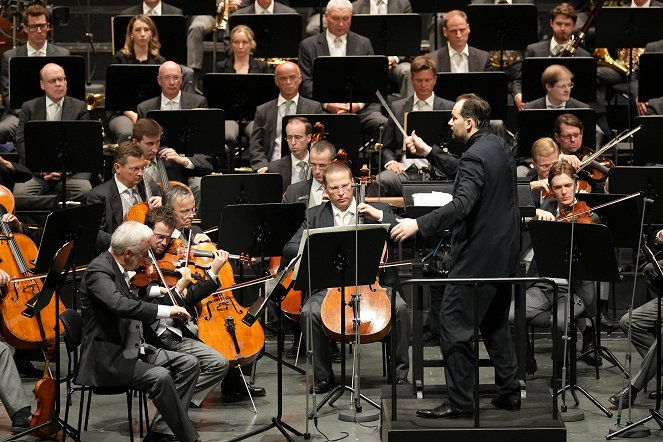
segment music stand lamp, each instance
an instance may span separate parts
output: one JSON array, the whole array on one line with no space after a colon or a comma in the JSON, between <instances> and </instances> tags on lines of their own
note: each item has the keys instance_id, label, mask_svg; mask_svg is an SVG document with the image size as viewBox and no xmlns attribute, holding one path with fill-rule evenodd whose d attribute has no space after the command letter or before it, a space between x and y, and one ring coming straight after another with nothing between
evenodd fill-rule
<instances>
[{"instance_id":1,"label":"music stand lamp","mask_svg":"<svg viewBox=\"0 0 663 442\"><path fill-rule=\"evenodd\" d=\"M346 390L353 394L354 409L347 412L340 412L339 417L340 421L361 422L372 421L378 419L378 413L366 413L361 406L361 398L380 411L380 405L360 393L358 382L356 390L346 383L345 354L346 331L345 326L346 287L367 285L375 283L385 240L387 239L387 232L383 225L363 226L360 231L352 226L345 228L311 229L307 238L301 238L305 241L296 277L295 288L302 291L315 291L339 286L341 290L341 325L341 383L328 393L309 415L310 420L329 401L331 405L342 396ZM306 259L310 249L315 252L315 259ZM361 260L358 252L361 251Z\"/></svg>"},{"instance_id":2,"label":"music stand lamp","mask_svg":"<svg viewBox=\"0 0 663 442\"><path fill-rule=\"evenodd\" d=\"M506 119L507 113L508 77L504 72L475 72L463 73L437 72L437 80L434 91L436 95L451 101L455 102L457 97L470 91L472 91L480 96L490 104L491 112L491 119Z\"/></svg>"},{"instance_id":3,"label":"music stand lamp","mask_svg":"<svg viewBox=\"0 0 663 442\"><path fill-rule=\"evenodd\" d=\"M146 100L159 96L162 92L157 80L159 69L159 65L138 65L112 64L106 67L106 97L105 106L106 110L122 112L128 110L136 111L138 104Z\"/></svg>"},{"instance_id":4,"label":"music stand lamp","mask_svg":"<svg viewBox=\"0 0 663 442\"><path fill-rule=\"evenodd\" d=\"M55 63L62 67L67 77L67 95L85 102L85 62L82 56L54 56L38 57L18 56L9 59L9 85L10 107L14 109L21 109L24 102L45 95L40 86L40 71L47 63Z\"/></svg>"},{"instance_id":5,"label":"music stand lamp","mask_svg":"<svg viewBox=\"0 0 663 442\"><path fill-rule=\"evenodd\" d=\"M103 153L100 148L103 143L102 134L103 130L100 122L87 120L67 121L39 121L33 120L25 123L25 164L33 172L47 172L56 169L62 173L62 208L66 207L67 194L66 189L67 172L86 172L99 173L103 172Z\"/></svg>"},{"instance_id":6,"label":"music stand lamp","mask_svg":"<svg viewBox=\"0 0 663 442\"><path fill-rule=\"evenodd\" d=\"M554 137L554 127L556 118L561 115L567 113L573 114L581 120L585 129L583 132L583 146L594 146L595 142L596 134L594 129L596 124L596 115L594 110L589 108L577 108L575 109L528 109L518 112L518 129L517 156L527 158L531 157L531 148L533 144L538 138L545 137Z\"/></svg>"},{"instance_id":7,"label":"music stand lamp","mask_svg":"<svg viewBox=\"0 0 663 442\"><path fill-rule=\"evenodd\" d=\"M153 15L149 17L153 20L159 34L159 40L161 44L160 53L167 60L173 61L181 65L186 65L187 61L186 49L187 33L187 27L185 17L181 15L166 15L157 16ZM131 15L119 15L111 17L112 31L111 40L112 38L113 55L123 47L127 28L129 22L133 16Z\"/></svg>"},{"instance_id":8,"label":"music stand lamp","mask_svg":"<svg viewBox=\"0 0 663 442\"><path fill-rule=\"evenodd\" d=\"M402 56L412 56L420 53L421 29L421 17L416 14L390 14L382 15L360 14L356 14L352 16L352 21L350 30L366 37L370 40L375 53Z\"/></svg>"},{"instance_id":9,"label":"music stand lamp","mask_svg":"<svg viewBox=\"0 0 663 442\"><path fill-rule=\"evenodd\" d=\"M554 391L553 394L562 394L562 416L565 421L576 421L584 419L584 413L570 414L566 402L566 391L569 390L577 406L579 401L575 391L579 391L608 417L612 417L612 413L582 387L577 383L576 360L576 350L575 346L577 331L574 313L573 284L574 280L618 282L621 280L609 230L606 226L598 224L582 224L575 222L530 221L529 226L530 234L538 269L541 276L568 279L568 292L566 297L567 309L565 332L569 334L564 338L568 343L569 357L564 353L569 381L560 391ZM601 262L601 266L593 265L597 262ZM562 376L563 383L566 376ZM555 388L555 379L552 384Z\"/></svg>"},{"instance_id":10,"label":"music stand lamp","mask_svg":"<svg viewBox=\"0 0 663 442\"><path fill-rule=\"evenodd\" d=\"M237 74L216 73L203 75L203 91L210 107L225 110L225 119L237 121L240 129L237 149L233 154L233 162L235 158L241 158L243 148L242 136L246 124L254 119L256 107L279 96L279 91L275 83L273 74ZM233 171L233 164L229 165L229 170Z\"/></svg>"},{"instance_id":11,"label":"music stand lamp","mask_svg":"<svg viewBox=\"0 0 663 442\"><path fill-rule=\"evenodd\" d=\"M504 50L523 50L531 43L538 42L538 10L535 4L487 5L470 4L466 9L468 20L476 30L469 36L469 44L477 48L488 51L495 50L499 51L499 57L500 63L499 70L504 70L503 57Z\"/></svg>"}]
</instances>

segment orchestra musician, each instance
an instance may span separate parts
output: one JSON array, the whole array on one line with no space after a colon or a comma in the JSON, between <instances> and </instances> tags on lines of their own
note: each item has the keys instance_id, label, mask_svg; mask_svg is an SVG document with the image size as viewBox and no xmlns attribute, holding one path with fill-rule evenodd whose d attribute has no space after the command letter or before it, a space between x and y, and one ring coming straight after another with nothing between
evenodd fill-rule
<instances>
[{"instance_id":1,"label":"orchestra musician","mask_svg":"<svg viewBox=\"0 0 663 442\"><path fill-rule=\"evenodd\" d=\"M216 350L199 340L197 326L192 322L185 323L168 318L162 318L151 325L157 340L150 341L151 333L146 333L146 340L157 347L195 356L200 366L200 373L191 398L191 406L198 408L209 393L218 386L225 377L229 368L229 361ZM189 268L180 269L182 276L171 290L176 292L175 297L182 298L185 309L192 311L197 303L219 288L218 272L227 261L228 253L222 250L214 251L214 259L204 279L191 285L191 272ZM145 224L155 232L150 240L150 247L156 259L161 260L170 244L173 231L176 225L175 215L170 208L157 207L147 212ZM162 305L173 305L162 284L151 284L143 291L147 299Z\"/></svg>"},{"instance_id":2,"label":"orchestra musician","mask_svg":"<svg viewBox=\"0 0 663 442\"><path fill-rule=\"evenodd\" d=\"M267 164L267 172L276 173L280 174L283 179L283 191L285 192L288 186L295 183L307 181L310 175L309 154L308 147L311 141L312 135L312 126L308 119L301 117L291 117L286 125L286 141L291 153Z\"/></svg>"},{"instance_id":3,"label":"orchestra musician","mask_svg":"<svg viewBox=\"0 0 663 442\"><path fill-rule=\"evenodd\" d=\"M156 15L158 16L163 14L178 15L182 15L183 11L179 8L178 8L160 0L144 0L139 4L126 8L121 11L121 15L130 15L143 14L148 16L151 15Z\"/></svg>"},{"instance_id":4,"label":"orchestra musician","mask_svg":"<svg viewBox=\"0 0 663 442\"><path fill-rule=\"evenodd\" d=\"M449 123L454 139L467 144L468 148L460 159L453 189L453 199L450 203L416 219L398 219L391 232L392 240L401 241L420 232L424 237L441 236L446 229L452 228L452 260L449 278L506 277L515 275L518 260L519 216L516 183L516 161L508 144L498 136L489 133L490 105L475 94L466 94L459 97L452 111ZM474 415L473 395L474 385L473 376L472 337L474 330L474 288L469 286L446 285L440 313L441 347L446 366L445 375L449 399L436 408L416 411L418 416L430 418L454 418ZM479 287L479 325L483 339L494 366L498 396L491 401L496 408L515 410L520 408L521 402L514 347L508 325L508 314L511 297L511 285L484 285ZM414 151L428 147L424 141L413 133L406 141L407 147Z\"/></svg>"},{"instance_id":5,"label":"orchestra musician","mask_svg":"<svg viewBox=\"0 0 663 442\"><path fill-rule=\"evenodd\" d=\"M364 203L357 204L353 194L352 172L346 164L335 162L327 165L323 178L324 188L329 197L329 201L309 209L308 226L305 219L299 230L285 246L283 252L283 262L288 263L297 255L303 233L308 228L315 228L337 226L351 226L355 224L357 215L364 215L364 223L381 223L390 224L395 221L395 216L386 204L376 203L371 205ZM302 308L299 324L304 332L304 341L312 339L313 353L313 363L316 383L312 390L317 394L328 392L336 383L334 376L328 339L323 330L320 309L327 290L321 290L311 294ZM393 357L396 368L396 383L406 385L409 368L409 344L410 326L407 306L399 294L396 298L396 316L394 320L394 330L396 342L396 353ZM306 336L306 322L312 320L312 337ZM315 259L315 251L312 251L312 259Z\"/></svg>"},{"instance_id":6,"label":"orchestra musician","mask_svg":"<svg viewBox=\"0 0 663 442\"><path fill-rule=\"evenodd\" d=\"M283 202L288 203L293 203L305 201L308 196L307 205L308 208L322 204L324 197L324 184L323 179L324 173L328 165L331 164L336 156L336 150L333 144L327 140L320 140L312 144L309 151L309 163L311 171L311 177L305 181L292 184L286 188L283 198Z\"/></svg>"},{"instance_id":7,"label":"orchestra musician","mask_svg":"<svg viewBox=\"0 0 663 442\"><path fill-rule=\"evenodd\" d=\"M543 72L541 76L541 82L546 92L545 96L524 104L524 109L560 109L583 108L588 108L589 105L571 97L571 91L574 85L573 81L573 74L567 67L560 65L554 64L547 67Z\"/></svg>"},{"instance_id":8,"label":"orchestra musician","mask_svg":"<svg viewBox=\"0 0 663 442\"><path fill-rule=\"evenodd\" d=\"M80 302L84 325L79 365L75 383L103 387L113 387L124 386L148 393L158 411L151 424L147 439L151 441L170 441L175 437L180 441L188 442L199 440L198 434L188 415L188 408L200 369L196 356L156 348L144 342L142 324L165 318L189 319L190 315L184 307L159 305L137 299L129 287L130 274L145 261L153 233L149 227L134 221L126 221L113 232L110 248L97 257L88 266L80 286Z\"/></svg>"}]
</instances>

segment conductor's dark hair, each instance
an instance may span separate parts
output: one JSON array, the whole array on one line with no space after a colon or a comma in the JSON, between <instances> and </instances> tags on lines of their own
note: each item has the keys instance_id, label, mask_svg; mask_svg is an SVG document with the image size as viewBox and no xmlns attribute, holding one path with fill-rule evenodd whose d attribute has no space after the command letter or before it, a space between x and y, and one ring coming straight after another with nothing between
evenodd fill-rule
<instances>
[{"instance_id":1,"label":"conductor's dark hair","mask_svg":"<svg viewBox=\"0 0 663 442\"><path fill-rule=\"evenodd\" d=\"M457 100L458 101L464 100L462 107L460 110L460 115L464 118L473 120L477 128L488 127L490 123L490 115L491 111L489 103L476 94L471 93L469 94L464 94L459 96Z\"/></svg>"}]
</instances>

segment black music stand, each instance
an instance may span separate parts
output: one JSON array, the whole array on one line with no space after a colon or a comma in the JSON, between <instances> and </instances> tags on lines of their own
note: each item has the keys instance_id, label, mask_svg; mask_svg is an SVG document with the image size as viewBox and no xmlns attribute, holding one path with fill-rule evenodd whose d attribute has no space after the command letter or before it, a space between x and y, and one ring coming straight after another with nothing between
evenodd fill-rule
<instances>
[{"instance_id":1,"label":"black music stand","mask_svg":"<svg viewBox=\"0 0 663 442\"><path fill-rule=\"evenodd\" d=\"M661 140L663 140L663 116L657 115L650 115L646 116L637 116L634 123L636 125L642 124L644 128L634 134L633 147L633 164L642 165L650 163L663 163L663 149L661 149Z\"/></svg>"},{"instance_id":2,"label":"black music stand","mask_svg":"<svg viewBox=\"0 0 663 442\"><path fill-rule=\"evenodd\" d=\"M489 103L491 110L490 114L492 119L506 119L507 113L508 77L504 72L481 72L461 73L437 72L437 80L434 91L436 95L454 102L456 101L458 96L470 92L476 93Z\"/></svg>"},{"instance_id":3,"label":"black music stand","mask_svg":"<svg viewBox=\"0 0 663 442\"><path fill-rule=\"evenodd\" d=\"M642 192L651 196L654 202L648 206L647 215L647 221L651 233L652 223L663 223L663 198L660 198L663 187L663 168L659 167L648 167L618 166L610 169L609 174L610 192L620 194L631 194L637 192Z\"/></svg>"},{"instance_id":4,"label":"black music stand","mask_svg":"<svg viewBox=\"0 0 663 442\"><path fill-rule=\"evenodd\" d=\"M138 104L144 101L155 97L161 95L161 89L157 81L159 69L159 65L138 65L112 64L106 67L106 97L105 106L106 110L117 111L136 110Z\"/></svg>"},{"instance_id":5,"label":"black music stand","mask_svg":"<svg viewBox=\"0 0 663 442\"><path fill-rule=\"evenodd\" d=\"M527 57L522 60L522 93L524 103L537 99L546 95L546 91L542 85L541 78L543 71L549 66L555 64L567 67L574 75L573 80L574 86L571 92L573 98L587 103L596 102L597 83L596 66L596 60L592 57Z\"/></svg>"},{"instance_id":6,"label":"black music stand","mask_svg":"<svg viewBox=\"0 0 663 442\"><path fill-rule=\"evenodd\" d=\"M596 29L595 38L595 47L618 48L631 48L644 47L647 43L663 38L663 32L660 25L663 20L663 8L657 7L640 8L622 7L603 7L594 24Z\"/></svg>"},{"instance_id":7,"label":"black music stand","mask_svg":"<svg viewBox=\"0 0 663 442\"><path fill-rule=\"evenodd\" d=\"M167 4L180 8L185 16L200 15L216 15L217 13L216 0L169 0Z\"/></svg>"},{"instance_id":8,"label":"black music stand","mask_svg":"<svg viewBox=\"0 0 663 442\"><path fill-rule=\"evenodd\" d=\"M466 145L452 139L451 130L448 124L451 114L451 110L434 110L430 111L413 111L405 113L405 119L403 127L406 133L410 134L413 131L429 145L431 146L435 145L446 148L452 153L456 155L461 155L467 149ZM406 157L416 159L421 157L406 149Z\"/></svg>"},{"instance_id":9,"label":"black music stand","mask_svg":"<svg viewBox=\"0 0 663 442\"><path fill-rule=\"evenodd\" d=\"M640 55L638 66L638 89L637 93L639 101L645 102L651 99L663 96L663 85L660 84L660 78L663 78L663 53L648 53L646 52Z\"/></svg>"},{"instance_id":10,"label":"black music stand","mask_svg":"<svg viewBox=\"0 0 663 442\"><path fill-rule=\"evenodd\" d=\"M291 14L231 14L229 20L229 31L241 24L248 26L254 33L257 46L253 55L257 58L287 58L294 59L298 57L298 50L299 44L302 38L302 16L299 14Z\"/></svg>"},{"instance_id":11,"label":"black music stand","mask_svg":"<svg viewBox=\"0 0 663 442\"><path fill-rule=\"evenodd\" d=\"M313 125L318 122L322 123L325 129L324 134L324 139L332 143L337 149L342 148L347 151L353 173L358 173L360 167L359 162L359 147L356 141L360 139L361 128L359 117L355 114L333 114L326 113L322 114L299 114L282 117L282 146L286 146L285 133L285 129L289 119L296 116L306 118ZM282 156L290 155L290 151L282 149Z\"/></svg>"},{"instance_id":12,"label":"black music stand","mask_svg":"<svg viewBox=\"0 0 663 442\"><path fill-rule=\"evenodd\" d=\"M67 80L67 95L80 100L85 101L85 62L82 56L53 56L39 57L17 56L9 59L9 85L10 105L12 109L20 109L24 102L44 95L44 91L40 88L40 71L47 63L56 63L64 69Z\"/></svg>"},{"instance_id":13,"label":"black music stand","mask_svg":"<svg viewBox=\"0 0 663 442\"><path fill-rule=\"evenodd\" d=\"M309 415L309 419L329 401L331 405L342 396L346 390L354 394L357 421L362 422L360 398L380 411L380 405L355 390L346 383L345 356L345 308L346 304L345 291L347 287L371 284L375 283L384 246L387 236L387 230L380 225L375 225L357 231L355 226L310 229L302 238L301 257L295 272L295 289L309 292L335 287L341 288L341 358L341 383L328 393ZM343 411L339 415L339 420L346 420ZM315 259L307 259L309 253L314 253ZM361 260L358 252L361 251Z\"/></svg>"},{"instance_id":14,"label":"black music stand","mask_svg":"<svg viewBox=\"0 0 663 442\"><path fill-rule=\"evenodd\" d=\"M432 51L438 48L438 39L440 38L441 34L438 24L438 12L444 12L452 10L465 10L470 3L470 0L411 0L411 5L414 13L432 13L434 26L434 44L431 48Z\"/></svg>"},{"instance_id":15,"label":"black music stand","mask_svg":"<svg viewBox=\"0 0 663 442\"><path fill-rule=\"evenodd\" d=\"M373 103L377 101L376 90L386 97L388 89L388 62L386 56L348 56L342 57L320 56L313 61L313 99L322 103Z\"/></svg>"},{"instance_id":16,"label":"black music stand","mask_svg":"<svg viewBox=\"0 0 663 442\"><path fill-rule=\"evenodd\" d=\"M201 178L201 206L200 210L201 224L203 228L218 226L220 222L223 209L228 205L245 204L278 203L282 201L282 177L278 174L266 173L268 174L243 174L209 175Z\"/></svg>"},{"instance_id":17,"label":"black music stand","mask_svg":"<svg viewBox=\"0 0 663 442\"><path fill-rule=\"evenodd\" d=\"M352 16L351 31L355 32L366 37L370 40L375 53L402 56L412 56L420 53L421 31L421 19L419 15L415 14L391 14L381 15L357 14Z\"/></svg>"},{"instance_id":18,"label":"black music stand","mask_svg":"<svg viewBox=\"0 0 663 442\"><path fill-rule=\"evenodd\" d=\"M46 172L56 169L62 173L62 208L66 208L66 186L67 172L86 172L99 173L103 172L103 152L101 147L103 143L102 134L103 130L100 122L87 120L65 121L39 121L33 120L25 123L25 164L32 172Z\"/></svg>"},{"instance_id":19,"label":"black music stand","mask_svg":"<svg viewBox=\"0 0 663 442\"><path fill-rule=\"evenodd\" d=\"M573 114L580 119L584 126L583 137L583 146L594 146L596 137L595 127L596 123L596 117L594 109L584 108L577 108L573 109L526 109L518 113L517 157L530 158L532 145L538 138L545 137L554 137L554 125L556 118L560 115L567 113Z\"/></svg>"},{"instance_id":20,"label":"black music stand","mask_svg":"<svg viewBox=\"0 0 663 442\"><path fill-rule=\"evenodd\" d=\"M190 156L197 154L215 155L224 153L225 127L224 128L225 112L220 109L189 109L185 110L155 110L148 112L147 117L152 118L162 126L163 130L161 146L174 148L178 153Z\"/></svg>"},{"instance_id":21,"label":"black music stand","mask_svg":"<svg viewBox=\"0 0 663 442\"><path fill-rule=\"evenodd\" d=\"M611 232L614 247L629 248L634 249L638 247L639 241L639 222L638 199L634 198L601 208L597 209L594 207L611 202L626 196L621 194L577 193L576 198L580 201L584 201L594 212L598 214L601 220L601 224L607 225ZM611 189L613 184L611 181Z\"/></svg>"},{"instance_id":22,"label":"black music stand","mask_svg":"<svg viewBox=\"0 0 663 442\"><path fill-rule=\"evenodd\" d=\"M160 53L165 59L184 65L187 63L186 47L187 35L187 29L185 17L181 15L165 15L155 16L149 16L154 22L158 32L161 45ZM115 53L123 47L128 24L133 15L118 15L111 18L112 26L112 41L113 53Z\"/></svg>"},{"instance_id":23,"label":"black music stand","mask_svg":"<svg viewBox=\"0 0 663 442\"><path fill-rule=\"evenodd\" d=\"M571 275L567 297L570 309L568 326L566 330L569 334L566 338L569 342L569 358L567 359L569 378L569 384L556 394L562 394L562 413L567 412L565 397L566 390L570 391L576 405L580 404L575 391L579 391L607 416L612 418L612 413L582 387L577 384L576 361L576 323L573 310L572 293L572 284L574 280L617 282L621 280L609 230L605 225L541 221L531 221L529 225L530 235L540 276L567 279L569 275L569 266ZM600 261L600 266L596 265Z\"/></svg>"},{"instance_id":24,"label":"black music stand","mask_svg":"<svg viewBox=\"0 0 663 442\"><path fill-rule=\"evenodd\" d=\"M467 8L468 22L472 24L476 31L470 34L469 44L483 50L498 50L500 54L500 70L503 70L503 59L502 54L504 50L523 50L531 43L538 42L538 10L535 4L485 5L470 4Z\"/></svg>"}]
</instances>

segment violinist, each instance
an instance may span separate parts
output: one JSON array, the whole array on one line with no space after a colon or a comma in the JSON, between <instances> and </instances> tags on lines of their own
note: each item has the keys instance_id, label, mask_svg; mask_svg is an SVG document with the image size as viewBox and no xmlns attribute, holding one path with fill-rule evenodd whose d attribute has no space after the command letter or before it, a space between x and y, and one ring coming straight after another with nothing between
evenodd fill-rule
<instances>
[{"instance_id":1,"label":"violinist","mask_svg":"<svg viewBox=\"0 0 663 442\"><path fill-rule=\"evenodd\" d=\"M161 191L151 179L144 181L145 157L142 150L135 142L126 141L119 144L116 150L113 168L114 172L113 178L93 188L87 196L87 204L103 203L105 207L96 246L97 250L102 250L108 247L112 233L122 222L124 217L133 205L146 201L151 208L161 205ZM146 187L148 183L151 190L152 197L147 200Z\"/></svg>"},{"instance_id":2,"label":"violinist","mask_svg":"<svg viewBox=\"0 0 663 442\"><path fill-rule=\"evenodd\" d=\"M530 182L529 186L532 192L533 201L536 207L540 209L542 199L551 194L548 179L548 174L551 167L556 163L560 161L565 161L577 168L580 164L580 160L576 156L561 154L558 146L552 138L546 137L538 139L533 143L531 151L532 157L532 168L524 179Z\"/></svg>"},{"instance_id":3,"label":"violinist","mask_svg":"<svg viewBox=\"0 0 663 442\"><path fill-rule=\"evenodd\" d=\"M150 342L150 334L146 333L149 342L158 347L195 356L200 366L200 373L191 398L191 406L198 408L208 393L218 386L227 374L229 367L229 361L217 351L199 340L197 326L192 322L185 323L168 318L163 318L151 324L156 336L156 342ZM219 288L218 272L227 260L228 254L222 250L214 251L214 259L204 279L191 285L191 272L189 268L180 269L182 276L172 290L176 299L181 299L183 307L192 312L196 304ZM150 246L157 260L162 259L170 242L172 233L176 224L175 216L171 209L158 207L148 211L145 224L153 230ZM170 298L167 294L167 289L156 283L141 290L142 296L158 304L171 305Z\"/></svg>"},{"instance_id":4,"label":"violinist","mask_svg":"<svg viewBox=\"0 0 663 442\"><path fill-rule=\"evenodd\" d=\"M335 162L327 166L323 179L325 190L329 197L329 201L308 209L308 227L305 220L299 230L285 246L283 252L283 262L288 263L297 255L302 236L307 227L314 228L355 225L357 215L363 215L364 223L383 223L390 224L395 221L395 216L386 204L378 203L371 205L363 203L357 204L353 195L353 179L352 172L346 164ZM316 382L313 388L316 394L328 392L336 383L334 376L328 339L323 330L320 312L321 305L325 297L326 290L321 290L310 295L303 307L300 322L306 340L312 339L314 372ZM409 368L409 344L410 326L407 306L399 294L396 298L396 316L394 322L394 339L396 339L396 353L393 358L396 365L396 383L406 385ZM306 322L312 320L312 337L306 336ZM315 259L315 251L312 251L311 259Z\"/></svg>"}]
</instances>

